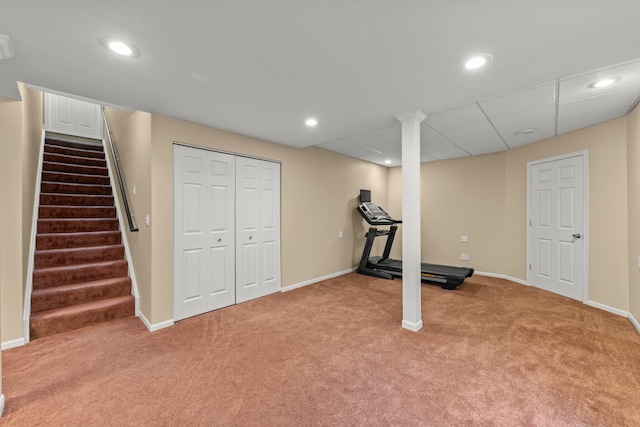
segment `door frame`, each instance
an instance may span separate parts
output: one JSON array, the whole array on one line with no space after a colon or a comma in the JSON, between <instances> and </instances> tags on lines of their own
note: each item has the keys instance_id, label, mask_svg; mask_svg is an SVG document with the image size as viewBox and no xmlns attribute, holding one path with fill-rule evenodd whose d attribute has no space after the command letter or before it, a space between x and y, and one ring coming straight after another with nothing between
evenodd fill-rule
<instances>
[{"instance_id":1,"label":"door frame","mask_svg":"<svg viewBox=\"0 0 640 427\"><path fill-rule=\"evenodd\" d=\"M589 221L589 150L579 151L527 162L527 173L526 177L527 185L526 230L527 228L526 249L526 260L527 284L533 287L532 270L528 267L533 261L533 253L531 253L531 227L533 203L532 184L532 168L537 165L576 157L582 157L583 161L583 208L584 214L583 235L582 237L584 246L583 257L583 277L582 302L586 304L589 300L589 240L590 236Z\"/></svg>"}]
</instances>

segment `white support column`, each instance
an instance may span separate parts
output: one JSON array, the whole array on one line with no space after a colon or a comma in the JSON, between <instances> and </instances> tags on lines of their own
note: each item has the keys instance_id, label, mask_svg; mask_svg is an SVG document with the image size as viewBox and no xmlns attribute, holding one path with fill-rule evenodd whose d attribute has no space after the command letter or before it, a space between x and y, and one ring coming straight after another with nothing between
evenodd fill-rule
<instances>
[{"instance_id":1,"label":"white support column","mask_svg":"<svg viewBox=\"0 0 640 427\"><path fill-rule=\"evenodd\" d=\"M421 237L420 224L421 220L420 163L420 124L427 116L419 110L414 110L395 116L402 124L402 234L403 241L402 246L403 251L402 255L403 311L402 327L412 331L419 331L423 326L421 315Z\"/></svg>"}]
</instances>

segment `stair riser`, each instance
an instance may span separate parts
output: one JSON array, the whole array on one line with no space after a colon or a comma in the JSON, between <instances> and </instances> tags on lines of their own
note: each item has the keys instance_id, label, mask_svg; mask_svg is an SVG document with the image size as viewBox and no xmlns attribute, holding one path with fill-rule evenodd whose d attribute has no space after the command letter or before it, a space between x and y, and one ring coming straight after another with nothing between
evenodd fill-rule
<instances>
[{"instance_id":1,"label":"stair riser","mask_svg":"<svg viewBox=\"0 0 640 427\"><path fill-rule=\"evenodd\" d=\"M131 281L129 277L125 277L120 279L93 286L90 285L71 290L61 289L56 287L47 289L34 290L32 294L31 305L31 312L33 313L87 303L104 299L129 295L131 294Z\"/></svg>"},{"instance_id":2,"label":"stair riser","mask_svg":"<svg viewBox=\"0 0 640 427\"><path fill-rule=\"evenodd\" d=\"M114 206L114 200L113 196L74 195L53 194L41 194L40 199L40 205L43 206L49 205L68 206Z\"/></svg>"},{"instance_id":3,"label":"stair riser","mask_svg":"<svg viewBox=\"0 0 640 427\"><path fill-rule=\"evenodd\" d=\"M43 268L97 262L117 260L124 259L124 246L119 244L110 246L100 247L93 247L55 250L35 251L34 269L39 269Z\"/></svg>"},{"instance_id":4,"label":"stair riser","mask_svg":"<svg viewBox=\"0 0 640 427\"><path fill-rule=\"evenodd\" d=\"M49 250L54 249L77 248L100 246L118 245L121 244L121 236L120 232L101 232L97 233L55 234L36 235L36 250Z\"/></svg>"},{"instance_id":5,"label":"stair riser","mask_svg":"<svg viewBox=\"0 0 640 427\"><path fill-rule=\"evenodd\" d=\"M81 313L63 314L54 318L42 318L38 316L32 316L30 324L30 338L35 339L54 334L112 320L123 317L131 316L135 314L135 303L132 295L125 302L112 306L107 307L102 309L90 310Z\"/></svg>"},{"instance_id":6,"label":"stair riser","mask_svg":"<svg viewBox=\"0 0 640 427\"><path fill-rule=\"evenodd\" d=\"M85 282L124 276L128 275L128 266L126 261L122 260L105 265L97 266L92 265L86 266L70 266L62 268L58 270L51 269L41 270L34 270L33 277L33 289L40 289Z\"/></svg>"},{"instance_id":7,"label":"stair riser","mask_svg":"<svg viewBox=\"0 0 640 427\"><path fill-rule=\"evenodd\" d=\"M79 175L71 173L67 173L51 172L43 171L42 176L42 181L54 182L69 183L73 183L95 185L110 185L110 180L108 176L86 175Z\"/></svg>"},{"instance_id":8,"label":"stair riser","mask_svg":"<svg viewBox=\"0 0 640 427\"><path fill-rule=\"evenodd\" d=\"M92 195L112 195L112 191L110 186L74 184L67 184L52 182L43 182L41 186L41 193L75 194Z\"/></svg>"},{"instance_id":9,"label":"stair riser","mask_svg":"<svg viewBox=\"0 0 640 427\"><path fill-rule=\"evenodd\" d=\"M104 154L102 151L98 151L81 149L77 149L53 145L45 144L44 153L58 154L77 157L93 158L104 159Z\"/></svg>"},{"instance_id":10,"label":"stair riser","mask_svg":"<svg viewBox=\"0 0 640 427\"><path fill-rule=\"evenodd\" d=\"M109 231L118 231L119 227L117 219L101 219L97 220L93 219L79 219L65 220L45 219L43 220L38 220L37 229L38 234L59 233L86 232Z\"/></svg>"},{"instance_id":11,"label":"stair riser","mask_svg":"<svg viewBox=\"0 0 640 427\"><path fill-rule=\"evenodd\" d=\"M65 155L61 154L52 153L48 153L45 152L42 159L46 162L51 162L65 164L69 164L85 166L106 167L106 160L98 158L90 157L82 157Z\"/></svg>"},{"instance_id":12,"label":"stair riser","mask_svg":"<svg viewBox=\"0 0 640 427\"><path fill-rule=\"evenodd\" d=\"M43 162L43 171L50 172L59 172L75 174L91 175L100 176L108 176L108 172L106 168L102 167L85 166L75 165L70 165L61 163Z\"/></svg>"},{"instance_id":13,"label":"stair riser","mask_svg":"<svg viewBox=\"0 0 640 427\"><path fill-rule=\"evenodd\" d=\"M39 209L39 219L68 218L116 218L116 210L114 206L113 208L107 207L61 207L41 206Z\"/></svg>"},{"instance_id":14,"label":"stair riser","mask_svg":"<svg viewBox=\"0 0 640 427\"><path fill-rule=\"evenodd\" d=\"M102 152L103 148L102 144L88 144L75 142L63 141L51 139L45 139L45 146L60 147L78 149L85 150Z\"/></svg>"}]
</instances>

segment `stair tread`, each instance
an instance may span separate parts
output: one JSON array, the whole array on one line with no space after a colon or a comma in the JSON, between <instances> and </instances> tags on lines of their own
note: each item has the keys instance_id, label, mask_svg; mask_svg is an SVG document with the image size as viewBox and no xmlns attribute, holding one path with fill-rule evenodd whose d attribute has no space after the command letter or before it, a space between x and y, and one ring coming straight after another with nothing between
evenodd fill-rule
<instances>
[{"instance_id":1,"label":"stair tread","mask_svg":"<svg viewBox=\"0 0 640 427\"><path fill-rule=\"evenodd\" d=\"M81 232L77 232L55 233L39 233L38 236L41 237L51 236L60 237L70 237L91 234L89 235L108 234L115 234L121 232L118 230L114 230L112 231L101 231ZM99 246L104 246L103 244ZM111 245L106 245L109 246Z\"/></svg>"},{"instance_id":2,"label":"stair tread","mask_svg":"<svg viewBox=\"0 0 640 427\"><path fill-rule=\"evenodd\" d=\"M100 310L118 306L119 305L129 303L133 301L133 295L128 295L124 296L114 297L111 298L60 308L53 309L31 314L31 321L51 319L79 315L87 312Z\"/></svg>"},{"instance_id":3,"label":"stair tread","mask_svg":"<svg viewBox=\"0 0 640 427\"><path fill-rule=\"evenodd\" d=\"M34 273L46 273L54 271L68 271L76 269L98 267L102 267L110 265L118 265L127 263L127 260L123 259L119 259L117 260L101 261L97 262L67 265L51 267L47 267L34 269Z\"/></svg>"},{"instance_id":4,"label":"stair tread","mask_svg":"<svg viewBox=\"0 0 640 427\"><path fill-rule=\"evenodd\" d=\"M44 249L36 250L34 254L64 253L77 252L88 250L96 250L112 248L117 247L123 247L123 244L118 244L114 245L105 245L82 247L67 248L51 249ZM59 233L51 233L54 234L61 234ZM80 234L86 234L84 233L77 233Z\"/></svg>"},{"instance_id":5,"label":"stair tread","mask_svg":"<svg viewBox=\"0 0 640 427\"><path fill-rule=\"evenodd\" d=\"M32 297L43 296L59 293L66 293L87 288L96 288L110 286L114 284L118 284L124 281L130 282L130 276L120 276L122 277L117 277L97 280L93 281L62 285L47 288L35 289L32 292Z\"/></svg>"}]
</instances>

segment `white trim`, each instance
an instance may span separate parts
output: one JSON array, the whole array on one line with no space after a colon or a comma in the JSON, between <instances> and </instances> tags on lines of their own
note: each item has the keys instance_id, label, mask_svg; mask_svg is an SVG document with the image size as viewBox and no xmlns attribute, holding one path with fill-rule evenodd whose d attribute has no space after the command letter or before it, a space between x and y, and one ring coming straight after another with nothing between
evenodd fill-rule
<instances>
[{"instance_id":1,"label":"white trim","mask_svg":"<svg viewBox=\"0 0 640 427\"><path fill-rule=\"evenodd\" d=\"M509 276L501 274L497 274L488 272L474 271L474 275L477 275L489 277L503 279L507 280L523 285L527 286L531 286L527 281Z\"/></svg>"},{"instance_id":2,"label":"white trim","mask_svg":"<svg viewBox=\"0 0 640 427\"><path fill-rule=\"evenodd\" d=\"M535 165L576 157L583 157L583 194L584 214L583 223L584 229L582 238L584 242L583 265L583 289L581 302L587 304L589 300L589 239L590 233L589 210L589 149L574 152L537 160L533 161L527 163L527 172L526 179L527 185L526 228L526 260L527 282L532 283L531 277L532 273L528 266L531 262L530 244L531 236L531 228L529 225L531 218L532 200L531 187L532 167Z\"/></svg>"},{"instance_id":3,"label":"white trim","mask_svg":"<svg viewBox=\"0 0 640 427\"><path fill-rule=\"evenodd\" d=\"M630 312L628 315L628 317L629 319L638 332L639 334L640 332L640 324Z\"/></svg>"},{"instance_id":4,"label":"white trim","mask_svg":"<svg viewBox=\"0 0 640 427\"><path fill-rule=\"evenodd\" d=\"M626 311L613 307L603 304L589 300L588 300L583 303L586 305L596 308L624 317L629 318L629 313Z\"/></svg>"},{"instance_id":5,"label":"white trim","mask_svg":"<svg viewBox=\"0 0 640 427\"><path fill-rule=\"evenodd\" d=\"M311 279L306 281L291 285L280 288L280 292L286 292L302 287L316 283L326 280L344 275L356 271L356 268L353 268L339 272L334 273L324 276L317 278Z\"/></svg>"},{"instance_id":6,"label":"white trim","mask_svg":"<svg viewBox=\"0 0 640 427\"><path fill-rule=\"evenodd\" d=\"M413 332L417 332L423 328L423 322L424 321L420 320L416 323L410 322L406 320L402 320L401 324L403 329L405 329L409 330Z\"/></svg>"},{"instance_id":7,"label":"white trim","mask_svg":"<svg viewBox=\"0 0 640 427\"><path fill-rule=\"evenodd\" d=\"M127 228L126 228L120 205L121 201L121 197L117 197L118 191L117 193L114 177L113 179L112 166L109 151L105 139L102 140L102 145L104 152L111 186L115 201L116 199L118 203L114 203L116 210L125 252L125 259L127 260L129 277L131 278L132 284L132 294L134 297L135 311L136 317L141 314L140 308L139 295L136 276L130 251L127 236Z\"/></svg>"},{"instance_id":8,"label":"white trim","mask_svg":"<svg viewBox=\"0 0 640 427\"><path fill-rule=\"evenodd\" d=\"M142 312L138 313L140 314L136 314L150 332L154 332L174 325L174 320L170 319L166 321L154 324L151 324L150 322Z\"/></svg>"},{"instance_id":9,"label":"white trim","mask_svg":"<svg viewBox=\"0 0 640 427\"><path fill-rule=\"evenodd\" d=\"M0 394L0 415L1 417L4 409L5 403L5 398L3 394Z\"/></svg>"},{"instance_id":10,"label":"white trim","mask_svg":"<svg viewBox=\"0 0 640 427\"><path fill-rule=\"evenodd\" d=\"M34 196L31 233L25 290L23 306L23 334L24 340L23 344L30 342L30 330L31 298L33 283L34 260L35 254L38 215L42 176L44 148L46 133L43 127L42 131L39 152L39 156Z\"/></svg>"},{"instance_id":11,"label":"white trim","mask_svg":"<svg viewBox=\"0 0 640 427\"><path fill-rule=\"evenodd\" d=\"M23 346L26 344L24 338L20 338L12 340L3 342L2 341L1 348L2 351L17 347Z\"/></svg>"}]
</instances>

